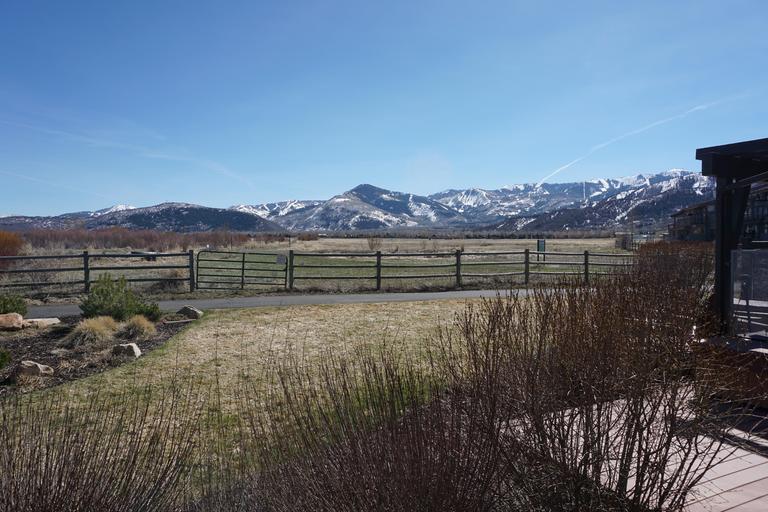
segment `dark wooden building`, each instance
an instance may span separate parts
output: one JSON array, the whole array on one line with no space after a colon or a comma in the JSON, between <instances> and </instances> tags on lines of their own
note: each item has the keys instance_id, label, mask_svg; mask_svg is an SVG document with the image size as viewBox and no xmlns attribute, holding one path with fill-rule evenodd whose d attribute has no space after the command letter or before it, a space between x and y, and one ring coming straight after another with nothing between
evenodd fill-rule
<instances>
[{"instance_id":1,"label":"dark wooden building","mask_svg":"<svg viewBox=\"0 0 768 512\"><path fill-rule=\"evenodd\" d=\"M686 207L671 215L671 222L668 227L668 239L678 241L715 241L716 211L716 200L710 200ZM754 184L751 188L744 215L742 237L757 241L768 241L768 184Z\"/></svg>"},{"instance_id":2,"label":"dark wooden building","mask_svg":"<svg viewBox=\"0 0 768 512\"><path fill-rule=\"evenodd\" d=\"M715 211L715 201L711 200L689 206L678 211L671 216L672 221L668 228L668 239L678 241L712 241L715 237L715 224L716 220Z\"/></svg>"},{"instance_id":3,"label":"dark wooden building","mask_svg":"<svg viewBox=\"0 0 768 512\"><path fill-rule=\"evenodd\" d=\"M755 290L768 291L768 273L762 272L762 267L768 266L768 240L766 223L768 194L765 188L768 183L768 138L705 148L696 150L696 158L701 161L703 175L716 177L715 222L715 292L716 306L725 330L730 330L734 309L734 303L742 299L735 293L752 295ZM751 262L747 271L733 267L747 260Z\"/></svg>"}]
</instances>

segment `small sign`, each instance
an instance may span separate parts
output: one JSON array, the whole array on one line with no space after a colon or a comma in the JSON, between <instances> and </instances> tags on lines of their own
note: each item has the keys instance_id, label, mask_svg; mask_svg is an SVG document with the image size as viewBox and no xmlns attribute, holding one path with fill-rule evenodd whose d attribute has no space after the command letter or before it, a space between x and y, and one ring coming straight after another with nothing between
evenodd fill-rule
<instances>
[{"instance_id":1,"label":"small sign","mask_svg":"<svg viewBox=\"0 0 768 512\"><path fill-rule=\"evenodd\" d=\"M287 256L279 254L277 255L276 256L276 264L281 265L286 265L287 263Z\"/></svg>"},{"instance_id":2,"label":"small sign","mask_svg":"<svg viewBox=\"0 0 768 512\"><path fill-rule=\"evenodd\" d=\"M537 252L540 253L545 253L546 251L546 240L544 239L541 239L537 240ZM544 254L537 254L537 261L539 261L539 256L543 257L544 261L546 261L546 255Z\"/></svg>"}]
</instances>

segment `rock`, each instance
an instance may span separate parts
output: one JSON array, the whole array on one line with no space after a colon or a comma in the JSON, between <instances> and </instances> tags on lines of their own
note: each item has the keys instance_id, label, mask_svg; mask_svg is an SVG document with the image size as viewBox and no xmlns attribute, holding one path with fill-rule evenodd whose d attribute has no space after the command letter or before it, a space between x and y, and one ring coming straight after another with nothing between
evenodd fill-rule
<instances>
[{"instance_id":1,"label":"rock","mask_svg":"<svg viewBox=\"0 0 768 512\"><path fill-rule=\"evenodd\" d=\"M25 319L23 322L23 328L45 328L62 323L58 318L39 318L37 319Z\"/></svg>"},{"instance_id":2,"label":"rock","mask_svg":"<svg viewBox=\"0 0 768 512\"><path fill-rule=\"evenodd\" d=\"M204 313L200 310L194 307L189 305L185 305L176 313L190 319L198 319L202 317Z\"/></svg>"},{"instance_id":3,"label":"rock","mask_svg":"<svg viewBox=\"0 0 768 512\"><path fill-rule=\"evenodd\" d=\"M54 370L49 366L38 363L30 360L27 360L20 363L19 371L21 374L33 376L50 376L54 374Z\"/></svg>"},{"instance_id":4,"label":"rock","mask_svg":"<svg viewBox=\"0 0 768 512\"><path fill-rule=\"evenodd\" d=\"M125 344L118 344L113 347L112 352L114 355L123 356L121 355L129 356L135 358L139 358L142 354L141 350L136 343L127 343Z\"/></svg>"},{"instance_id":5,"label":"rock","mask_svg":"<svg viewBox=\"0 0 768 512\"><path fill-rule=\"evenodd\" d=\"M23 318L20 314L16 313L9 313L0 315L0 331L15 331L23 329Z\"/></svg>"}]
</instances>

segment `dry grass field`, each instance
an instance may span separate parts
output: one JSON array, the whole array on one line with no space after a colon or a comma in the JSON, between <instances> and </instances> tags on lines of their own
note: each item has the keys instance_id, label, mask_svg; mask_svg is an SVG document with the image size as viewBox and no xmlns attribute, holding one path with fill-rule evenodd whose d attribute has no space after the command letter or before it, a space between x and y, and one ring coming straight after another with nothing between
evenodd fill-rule
<instances>
[{"instance_id":1,"label":"dry grass field","mask_svg":"<svg viewBox=\"0 0 768 512\"><path fill-rule=\"evenodd\" d=\"M436 239L382 238L380 249L383 253L398 252L441 252L462 249L466 252L497 251L521 251L525 249L536 250L536 239ZM290 242L247 242L244 247L253 250L285 250L292 249L298 252L371 252L368 239L364 238L321 238L317 240L303 241L292 238ZM575 239L547 239L547 251L560 252L581 252L585 250L597 252L621 252L614 248L615 238L591 238Z\"/></svg>"},{"instance_id":2,"label":"dry grass field","mask_svg":"<svg viewBox=\"0 0 768 512\"><path fill-rule=\"evenodd\" d=\"M388 347L406 357L415 358L423 356L426 345L439 327L451 324L455 314L464 308L466 301L431 301L423 302L373 304L292 306L286 307L212 311L170 340L162 347L154 350L133 363L62 386L54 392L64 392L72 403L86 402L95 394L113 393L117 396L133 388L140 389L150 385L163 387L175 378L198 383L202 390L218 386L224 405L243 388L244 380L251 386L271 386L270 370L293 354L310 366L314 360L325 355L343 356L362 348L375 349Z\"/></svg>"}]
</instances>

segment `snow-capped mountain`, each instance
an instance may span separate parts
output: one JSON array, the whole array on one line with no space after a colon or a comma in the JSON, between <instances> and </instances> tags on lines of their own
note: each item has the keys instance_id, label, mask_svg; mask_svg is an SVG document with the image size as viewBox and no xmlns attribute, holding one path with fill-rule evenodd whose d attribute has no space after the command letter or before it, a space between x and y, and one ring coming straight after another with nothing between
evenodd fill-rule
<instances>
[{"instance_id":1,"label":"snow-capped mountain","mask_svg":"<svg viewBox=\"0 0 768 512\"><path fill-rule=\"evenodd\" d=\"M227 229L235 231L275 231L282 228L270 221L253 214L227 209L211 208L193 204L168 202L149 207L126 209L120 209L107 213L97 215L85 223L85 228L92 229L108 227L122 227L132 229L150 229L181 232L208 231L218 229Z\"/></svg>"},{"instance_id":2,"label":"snow-capped mountain","mask_svg":"<svg viewBox=\"0 0 768 512\"><path fill-rule=\"evenodd\" d=\"M288 229L305 231L368 230L398 227L402 228L456 225L466 223L461 214L452 208L427 197L382 189L366 183L341 194L335 196L326 201L291 201L252 206L243 205L231 207L239 211L248 211L273 221Z\"/></svg>"},{"instance_id":3,"label":"snow-capped mountain","mask_svg":"<svg viewBox=\"0 0 768 512\"><path fill-rule=\"evenodd\" d=\"M94 211L88 213L92 217L97 217L108 214L116 212L120 212L132 210L136 209L136 207L122 204L118 204L111 207L99 210Z\"/></svg>"},{"instance_id":4,"label":"snow-capped mountain","mask_svg":"<svg viewBox=\"0 0 768 512\"><path fill-rule=\"evenodd\" d=\"M663 225L670 214L679 209L711 198L714 188L713 180L680 168L665 172L570 183L518 184L495 189L479 189L449 190L428 196L393 191L365 184L325 200L296 200L256 205L241 204L227 209L212 208L186 203L168 203L142 208L120 205L101 210L70 213L51 217L12 216L0 218L0 229L60 229L78 227L93 229L116 226L134 229L153 229L173 231L201 231L220 229L250 232L281 231L337 231L423 228L494 229L509 231L534 230L558 231L568 229L617 228L631 221Z\"/></svg>"},{"instance_id":5,"label":"snow-capped mountain","mask_svg":"<svg viewBox=\"0 0 768 512\"><path fill-rule=\"evenodd\" d=\"M508 231L558 231L574 229L606 229L617 228L635 222L649 226L662 226L667 223L670 215L681 208L713 198L714 182L708 177L682 170L674 170L653 175L639 175L630 179L623 179L620 186L611 193L600 194L583 203L547 212L512 217L499 224L498 229Z\"/></svg>"},{"instance_id":6,"label":"snow-capped mountain","mask_svg":"<svg viewBox=\"0 0 768 512\"><path fill-rule=\"evenodd\" d=\"M230 209L259 216L266 219L272 219L285 216L291 213L318 206L324 202L320 200L290 200L273 203L268 203L257 205L247 205L243 204L230 207Z\"/></svg>"},{"instance_id":7,"label":"snow-capped mountain","mask_svg":"<svg viewBox=\"0 0 768 512\"><path fill-rule=\"evenodd\" d=\"M665 188L672 190L680 183L702 193L712 190L713 185L709 179L697 173L679 169L654 174L641 174L623 178L590 180L581 182L563 183L546 183L539 185L533 183L512 185L493 190L479 189L449 190L435 194L430 197L461 212L473 222L494 222L504 218L522 216L528 217L565 208L582 207L596 203L617 195L648 188L658 193L665 193ZM655 185L662 185L660 190Z\"/></svg>"},{"instance_id":8,"label":"snow-capped mountain","mask_svg":"<svg viewBox=\"0 0 768 512\"><path fill-rule=\"evenodd\" d=\"M119 205L101 210L70 213L49 217L33 216L11 216L0 219L0 229L24 230L35 229L71 229L75 228L96 229L112 227L119 227L131 229L150 229L164 231L186 232L207 231L218 229L253 232L277 231L283 229L277 224L252 214L226 209L212 208L186 203L164 203L155 206L140 208Z\"/></svg>"}]
</instances>

